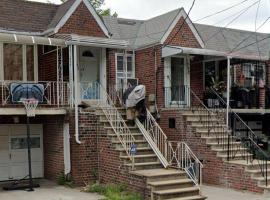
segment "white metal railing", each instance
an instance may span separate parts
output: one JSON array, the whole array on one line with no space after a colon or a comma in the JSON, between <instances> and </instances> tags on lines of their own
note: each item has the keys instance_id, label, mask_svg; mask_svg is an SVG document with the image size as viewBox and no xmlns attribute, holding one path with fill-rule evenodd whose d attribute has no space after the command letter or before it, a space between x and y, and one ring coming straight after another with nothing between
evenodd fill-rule
<instances>
[{"instance_id":1,"label":"white metal railing","mask_svg":"<svg viewBox=\"0 0 270 200\"><path fill-rule=\"evenodd\" d=\"M169 141L168 144L168 160L171 167L176 167L174 168L185 170L185 171L191 179L196 185L201 185L202 183L202 171L203 165L199 159L197 158L188 145L184 142L175 142Z\"/></svg>"},{"instance_id":2,"label":"white metal railing","mask_svg":"<svg viewBox=\"0 0 270 200\"><path fill-rule=\"evenodd\" d=\"M130 130L123 119L121 114L117 108L116 107L112 99L108 93L107 93L105 88L104 88L99 84L100 97L99 101L99 105L102 110L104 113L108 121L109 122L122 146L126 152L130 160L133 161L133 158L130 151L132 146L135 144L135 139Z\"/></svg>"},{"instance_id":3,"label":"white metal railing","mask_svg":"<svg viewBox=\"0 0 270 200\"><path fill-rule=\"evenodd\" d=\"M42 84L44 87L44 94L43 98L44 102L39 103L42 105L45 105L59 107L66 107L70 106L71 100L70 89L70 84L67 82L47 81L34 82L28 81L30 82L14 81L0 81L0 91L1 89L0 96L0 102L1 106L8 106L12 105L12 99L11 101L12 96L10 88L11 83L16 83L37 84Z\"/></svg>"},{"instance_id":4,"label":"white metal railing","mask_svg":"<svg viewBox=\"0 0 270 200\"><path fill-rule=\"evenodd\" d=\"M147 116L145 121L141 123L138 119L135 120L136 124L137 125L147 141L154 151L165 168L166 168L170 165L169 164L166 158L167 152L167 137L155 119L149 111L148 109L147 111Z\"/></svg>"},{"instance_id":5,"label":"white metal railing","mask_svg":"<svg viewBox=\"0 0 270 200\"><path fill-rule=\"evenodd\" d=\"M80 87L80 94L81 100L99 100L100 98L100 84L97 82L81 82L79 83Z\"/></svg>"}]
</instances>

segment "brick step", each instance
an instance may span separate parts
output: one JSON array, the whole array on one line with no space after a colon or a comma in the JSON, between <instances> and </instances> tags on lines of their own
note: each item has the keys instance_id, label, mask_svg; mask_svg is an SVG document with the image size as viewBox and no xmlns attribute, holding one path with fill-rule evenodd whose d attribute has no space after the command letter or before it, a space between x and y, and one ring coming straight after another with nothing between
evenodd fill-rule
<instances>
[{"instance_id":1,"label":"brick step","mask_svg":"<svg viewBox=\"0 0 270 200\"><path fill-rule=\"evenodd\" d=\"M192 187L194 184L191 180L187 178L183 179L176 177L172 180L167 180L148 182L148 186L149 185L152 187L153 191L160 190L174 189L179 188L183 188Z\"/></svg>"},{"instance_id":2,"label":"brick step","mask_svg":"<svg viewBox=\"0 0 270 200\"><path fill-rule=\"evenodd\" d=\"M172 198L166 200L203 200L207 199L207 197L199 195L195 195L193 196L186 197Z\"/></svg>"},{"instance_id":3,"label":"brick step","mask_svg":"<svg viewBox=\"0 0 270 200\"><path fill-rule=\"evenodd\" d=\"M199 195L199 188L194 186L193 187L181 188L174 189L160 190L154 191L152 192L156 195L158 195L158 199L165 199L174 198L179 197L177 198L183 197L187 197L197 195Z\"/></svg>"}]
</instances>

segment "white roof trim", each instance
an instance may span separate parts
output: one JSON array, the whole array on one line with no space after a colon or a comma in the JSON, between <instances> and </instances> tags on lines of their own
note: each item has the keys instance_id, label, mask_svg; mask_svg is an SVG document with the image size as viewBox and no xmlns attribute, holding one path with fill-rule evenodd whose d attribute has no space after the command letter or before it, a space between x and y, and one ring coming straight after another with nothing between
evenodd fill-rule
<instances>
[{"instance_id":1,"label":"white roof trim","mask_svg":"<svg viewBox=\"0 0 270 200\"><path fill-rule=\"evenodd\" d=\"M187 14L183 8L182 8L179 13L177 17L174 20L167 31L163 36L161 40L161 43L164 44L167 39L177 24L181 18L182 16L185 20L186 18L186 22L190 28L192 32L202 48L204 48L204 43L198 32L193 23L187 15Z\"/></svg>"},{"instance_id":2,"label":"white roof trim","mask_svg":"<svg viewBox=\"0 0 270 200\"><path fill-rule=\"evenodd\" d=\"M74 2L74 3L69 9L66 13L62 18L54 29L54 33L56 33L60 30L61 26L62 28L71 16L76 10L82 1L85 4L89 11L93 16L96 21L106 36L110 37L108 29L106 27L99 16L98 15L88 0L78 0Z\"/></svg>"},{"instance_id":3,"label":"white roof trim","mask_svg":"<svg viewBox=\"0 0 270 200\"><path fill-rule=\"evenodd\" d=\"M228 53L220 51L212 50L208 49L192 48L176 46L167 46L162 48L162 57L168 57L173 56L179 54L185 54L202 55L213 56L224 57L228 57L241 59L254 60L264 60L266 61L270 59L267 57L261 57L254 55L245 55L237 53L238 52L232 53Z\"/></svg>"}]
</instances>

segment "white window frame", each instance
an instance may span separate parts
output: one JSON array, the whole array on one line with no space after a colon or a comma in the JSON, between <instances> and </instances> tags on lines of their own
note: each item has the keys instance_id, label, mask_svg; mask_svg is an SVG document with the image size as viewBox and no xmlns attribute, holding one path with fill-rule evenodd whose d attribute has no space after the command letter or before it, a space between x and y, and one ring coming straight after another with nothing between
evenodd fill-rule
<instances>
[{"instance_id":1,"label":"white window frame","mask_svg":"<svg viewBox=\"0 0 270 200\"><path fill-rule=\"evenodd\" d=\"M118 84L118 75L117 77L118 69L118 61L117 63L118 56L123 56L123 64L125 69L124 72L123 72L126 78L135 78L135 66L134 62L135 64L134 59L135 59L133 54L117 53L115 53L115 66L116 82L117 86ZM127 77L127 58L130 57L132 58L132 75L131 77Z\"/></svg>"},{"instance_id":2,"label":"white window frame","mask_svg":"<svg viewBox=\"0 0 270 200\"><path fill-rule=\"evenodd\" d=\"M17 45L22 45L22 51L23 59L22 57L23 63L23 67L22 65L23 73L23 79L21 80L17 80L18 81L29 82L27 76L27 54L26 47L29 46L33 46L34 48L33 54L34 58L34 82L38 82L38 50L37 45L36 45L19 44ZM4 44L18 44L16 43L2 43L4 42L0 43L0 81L5 81L4 76ZM12 80L15 81L17 81L16 80ZM8 79L7 81L9 81Z\"/></svg>"}]
</instances>

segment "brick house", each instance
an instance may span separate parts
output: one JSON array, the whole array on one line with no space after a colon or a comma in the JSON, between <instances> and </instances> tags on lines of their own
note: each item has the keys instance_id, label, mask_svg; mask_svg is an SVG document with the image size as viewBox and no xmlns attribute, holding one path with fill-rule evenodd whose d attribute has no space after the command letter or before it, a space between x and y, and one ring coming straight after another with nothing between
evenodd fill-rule
<instances>
[{"instance_id":1,"label":"brick house","mask_svg":"<svg viewBox=\"0 0 270 200\"><path fill-rule=\"evenodd\" d=\"M145 21L99 16L87 0L70 0L60 5L31 2L20 0L1 0L0 5L0 95L0 143L0 181L20 179L27 175L27 160L25 143L26 133L26 120L24 107L14 101L13 83L30 84L40 84L44 91L44 96L36 111L36 117L31 119L33 166L33 177L55 180L60 173L70 174L76 184L83 184L98 179L105 183L110 182L124 183L147 196L151 194L146 176L140 176L126 168L127 163L119 158L119 151L115 150L114 143L109 138L95 107L81 108L85 104L95 105L97 101L107 98L106 94L100 91L100 86L110 94L112 88L120 89L128 82L137 82L146 86L149 110L157 116L160 125L169 140L184 141L189 145L204 165L202 176L205 183L225 186L237 189L245 189L256 192L262 192L265 185L258 185L256 179L246 170L246 166L224 161L222 157L218 157L207 140L197 135L196 128L189 120L190 108L197 107L198 102L204 102L209 109L223 110L224 106L215 97L207 98L206 91L215 82L222 81L224 85L229 85L233 94L233 87L239 86L254 91L252 102L245 100L249 98L244 92L240 97L231 95L229 99L233 112L241 116L249 126L254 125L257 132L261 134L268 130L267 122L269 110L268 87L270 83L269 59L270 45L269 35L238 30L217 27L193 23L182 8ZM229 62L230 66L229 78L227 66ZM260 184L266 181L263 176ZM229 91L223 90L221 95ZM223 99L229 96L225 94Z\"/></svg>"}]
</instances>

